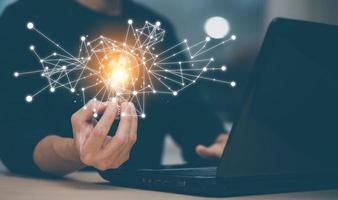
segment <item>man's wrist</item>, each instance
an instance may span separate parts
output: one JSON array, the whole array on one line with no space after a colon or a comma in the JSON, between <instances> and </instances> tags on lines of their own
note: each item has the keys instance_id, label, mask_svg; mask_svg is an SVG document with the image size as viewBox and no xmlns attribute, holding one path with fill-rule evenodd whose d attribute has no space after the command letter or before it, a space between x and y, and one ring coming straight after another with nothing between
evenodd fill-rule
<instances>
[{"instance_id":1,"label":"man's wrist","mask_svg":"<svg viewBox=\"0 0 338 200\"><path fill-rule=\"evenodd\" d=\"M80 157L79 153L76 148L74 140L71 138L65 138L59 137L60 139L61 144L54 143L57 145L54 145L55 152L66 161L67 161L74 164L74 165L78 165L79 170L80 169L85 167L86 165L82 163Z\"/></svg>"},{"instance_id":2,"label":"man's wrist","mask_svg":"<svg viewBox=\"0 0 338 200\"><path fill-rule=\"evenodd\" d=\"M33 156L36 164L42 171L46 172L60 175L64 175L81 169L86 166L81 162L80 157L73 141L73 139L69 138L65 138L55 135L51 135L44 138L39 142L35 148Z\"/></svg>"}]
</instances>

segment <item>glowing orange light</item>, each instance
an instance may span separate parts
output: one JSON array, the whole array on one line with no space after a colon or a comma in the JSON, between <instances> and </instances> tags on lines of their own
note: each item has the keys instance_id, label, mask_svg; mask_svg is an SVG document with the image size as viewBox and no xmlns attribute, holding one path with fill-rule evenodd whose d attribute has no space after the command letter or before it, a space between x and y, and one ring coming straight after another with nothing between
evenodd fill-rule
<instances>
[{"instance_id":1,"label":"glowing orange light","mask_svg":"<svg viewBox=\"0 0 338 200\"><path fill-rule=\"evenodd\" d=\"M122 92L130 90L135 84L138 79L139 72L139 68L137 60L133 55L126 51L112 51L104 57L104 61L101 67L104 69L101 69L106 80L105 81L106 85L108 86L116 92Z\"/></svg>"}]
</instances>

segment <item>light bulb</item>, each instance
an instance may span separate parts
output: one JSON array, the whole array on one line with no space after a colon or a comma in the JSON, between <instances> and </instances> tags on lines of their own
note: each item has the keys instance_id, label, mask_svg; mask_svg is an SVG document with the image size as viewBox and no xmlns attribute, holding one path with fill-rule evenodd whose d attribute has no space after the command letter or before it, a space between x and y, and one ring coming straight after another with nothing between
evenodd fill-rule
<instances>
[{"instance_id":1,"label":"light bulb","mask_svg":"<svg viewBox=\"0 0 338 200\"><path fill-rule=\"evenodd\" d=\"M132 93L134 92L137 85L138 78L139 74L139 63L137 59L134 55L127 51L118 50L114 50L105 55L104 60L101 66L101 70L103 74L103 78L106 86L118 100L119 101L129 101Z\"/></svg>"}]
</instances>

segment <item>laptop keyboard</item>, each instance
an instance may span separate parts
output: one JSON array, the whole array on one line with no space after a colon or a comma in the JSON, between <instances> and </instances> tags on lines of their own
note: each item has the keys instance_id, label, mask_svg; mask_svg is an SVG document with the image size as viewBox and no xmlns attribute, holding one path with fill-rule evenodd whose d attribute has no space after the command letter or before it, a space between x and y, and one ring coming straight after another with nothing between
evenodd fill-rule
<instances>
[{"instance_id":1,"label":"laptop keyboard","mask_svg":"<svg viewBox=\"0 0 338 200\"><path fill-rule=\"evenodd\" d=\"M213 176L211 177L216 176L217 167L200 167L198 168L184 168L166 169L139 169L140 172L151 172L155 174L167 175L184 176L202 176L204 177L209 176L207 177Z\"/></svg>"}]
</instances>

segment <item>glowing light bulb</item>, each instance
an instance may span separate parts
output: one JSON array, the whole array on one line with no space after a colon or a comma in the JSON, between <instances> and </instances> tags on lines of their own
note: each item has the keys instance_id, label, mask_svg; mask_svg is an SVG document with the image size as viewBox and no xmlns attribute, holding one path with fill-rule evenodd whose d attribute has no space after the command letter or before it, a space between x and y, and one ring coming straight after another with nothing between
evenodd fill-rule
<instances>
[{"instance_id":1,"label":"glowing light bulb","mask_svg":"<svg viewBox=\"0 0 338 200\"><path fill-rule=\"evenodd\" d=\"M124 69L119 69L113 72L115 73L112 73L112 78L111 76L112 81L121 83L127 80L128 79L128 75L125 71Z\"/></svg>"},{"instance_id":2,"label":"glowing light bulb","mask_svg":"<svg viewBox=\"0 0 338 200\"><path fill-rule=\"evenodd\" d=\"M141 62L137 59L138 57L133 55L131 52L122 50L113 50L104 56L104 61L100 68L102 71L103 77L103 81L108 89L112 91L115 95L118 101L128 101L132 95L135 95L135 87L136 89L139 73L139 67L138 67Z\"/></svg>"}]
</instances>

